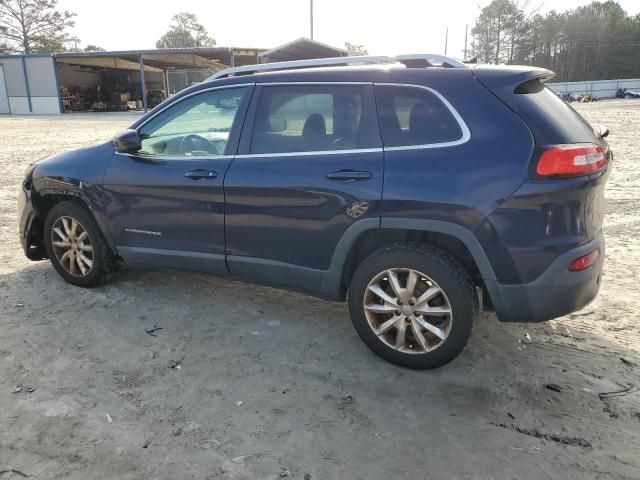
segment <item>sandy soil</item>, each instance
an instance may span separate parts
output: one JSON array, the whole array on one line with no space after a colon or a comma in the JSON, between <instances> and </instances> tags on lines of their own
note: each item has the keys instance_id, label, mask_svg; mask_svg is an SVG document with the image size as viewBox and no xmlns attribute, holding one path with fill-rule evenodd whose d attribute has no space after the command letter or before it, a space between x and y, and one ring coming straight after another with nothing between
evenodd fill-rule
<instances>
[{"instance_id":1,"label":"sandy soil","mask_svg":"<svg viewBox=\"0 0 640 480\"><path fill-rule=\"evenodd\" d=\"M17 236L16 194L25 166L43 155L105 139L132 121L127 115L74 115L52 118L0 117L0 386L0 479L22 477L83 479L384 479L395 478L508 479L640 479L640 392L603 401L597 394L640 384L640 246L640 101L610 101L577 106L589 119L609 125L616 158L607 193L607 260L600 298L580 312L538 326L499 324L492 314L484 314L475 329L468 349L454 362L433 372L411 372L386 363L367 350L353 331L345 306L277 290L231 282L200 274L143 268L123 270L111 284L93 291L65 285L47 262L31 263L22 255ZM159 326L154 338L144 331Z\"/></svg>"}]
</instances>

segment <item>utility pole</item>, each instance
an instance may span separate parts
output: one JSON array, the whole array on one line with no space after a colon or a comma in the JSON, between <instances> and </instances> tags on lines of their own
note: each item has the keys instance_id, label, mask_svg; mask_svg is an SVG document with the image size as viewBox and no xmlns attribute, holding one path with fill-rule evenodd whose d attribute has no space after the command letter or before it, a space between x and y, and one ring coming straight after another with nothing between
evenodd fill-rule
<instances>
[{"instance_id":1,"label":"utility pole","mask_svg":"<svg viewBox=\"0 0 640 480\"><path fill-rule=\"evenodd\" d=\"M464 55L463 59L466 60L467 60L467 48L468 30L468 24L466 24L465 27L465 40L464 51Z\"/></svg>"},{"instance_id":2,"label":"utility pole","mask_svg":"<svg viewBox=\"0 0 640 480\"><path fill-rule=\"evenodd\" d=\"M448 25L446 28L445 40L444 55L447 55L448 43Z\"/></svg>"},{"instance_id":3,"label":"utility pole","mask_svg":"<svg viewBox=\"0 0 640 480\"><path fill-rule=\"evenodd\" d=\"M313 5L313 0L310 0L310 39L313 40L314 36L314 29L313 10L314 10Z\"/></svg>"}]
</instances>

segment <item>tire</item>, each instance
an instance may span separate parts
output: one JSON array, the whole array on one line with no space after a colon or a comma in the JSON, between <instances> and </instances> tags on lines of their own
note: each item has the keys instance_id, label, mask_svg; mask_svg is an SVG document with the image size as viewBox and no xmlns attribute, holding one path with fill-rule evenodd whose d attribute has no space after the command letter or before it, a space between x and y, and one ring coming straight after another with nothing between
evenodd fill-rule
<instances>
[{"instance_id":1,"label":"tire","mask_svg":"<svg viewBox=\"0 0 640 480\"><path fill-rule=\"evenodd\" d=\"M456 358L466 346L479 311L477 292L469 275L456 259L444 251L424 244L407 242L392 244L373 253L358 266L350 282L348 303L351 319L356 330L366 345L377 354L391 363L414 369L429 369L441 366ZM410 275L413 275L415 289L409 289Z\"/></svg>"},{"instance_id":2,"label":"tire","mask_svg":"<svg viewBox=\"0 0 640 480\"><path fill-rule=\"evenodd\" d=\"M69 283L82 287L93 287L106 283L117 269L118 264L92 214L83 206L78 203L70 201L66 201L58 204L52 208L46 216L44 228L44 241L47 253L53 266L63 279ZM76 259L62 258L68 250L73 250L71 257ZM75 225L75 235L67 235L69 229ZM67 248L68 243L73 246Z\"/></svg>"}]
</instances>

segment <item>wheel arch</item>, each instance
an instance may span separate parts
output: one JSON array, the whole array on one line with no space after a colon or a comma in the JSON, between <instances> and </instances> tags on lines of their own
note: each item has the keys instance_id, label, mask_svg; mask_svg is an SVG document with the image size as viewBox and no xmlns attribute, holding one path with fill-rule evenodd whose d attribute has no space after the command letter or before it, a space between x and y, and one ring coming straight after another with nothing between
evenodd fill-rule
<instances>
[{"instance_id":1,"label":"wheel arch","mask_svg":"<svg viewBox=\"0 0 640 480\"><path fill-rule=\"evenodd\" d=\"M80 189L61 189L47 188L33 194L32 199L33 204L38 213L32 224L31 231L31 237L40 236L43 241L44 227L45 219L52 208L61 203L67 201L73 202L80 205L88 211L94 218L110 249L113 253L117 255L117 251L113 242L106 219L101 210L94 207L93 203L85 193Z\"/></svg>"},{"instance_id":2,"label":"wheel arch","mask_svg":"<svg viewBox=\"0 0 640 480\"><path fill-rule=\"evenodd\" d=\"M482 247L472 231L460 225L444 221L400 218L384 218L380 221L369 219L354 223L345 233L336 248L329 271L323 279L323 290L335 292L335 296L342 299L346 297L349 282L358 264L373 252L386 245L401 241L417 241L435 246L453 255L467 270L477 285L487 289L492 304L500 303L500 292L495 288L496 278L493 269Z\"/></svg>"}]
</instances>

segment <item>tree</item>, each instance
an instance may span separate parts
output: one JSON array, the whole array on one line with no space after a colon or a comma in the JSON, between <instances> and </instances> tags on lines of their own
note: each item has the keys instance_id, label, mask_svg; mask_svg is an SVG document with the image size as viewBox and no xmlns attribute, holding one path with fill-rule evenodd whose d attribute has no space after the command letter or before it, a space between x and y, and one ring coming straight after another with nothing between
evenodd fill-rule
<instances>
[{"instance_id":1,"label":"tree","mask_svg":"<svg viewBox=\"0 0 640 480\"><path fill-rule=\"evenodd\" d=\"M64 43L69 36L66 30L74 25L73 18L76 14L57 10L57 0L0 0L0 43L5 42L9 50L23 53L56 51L64 48Z\"/></svg>"},{"instance_id":2,"label":"tree","mask_svg":"<svg viewBox=\"0 0 640 480\"><path fill-rule=\"evenodd\" d=\"M10 50L6 42L4 41L0 41L0 53L8 53L11 51ZM0 26L0 38L2 38L2 34L6 31L6 28Z\"/></svg>"},{"instance_id":3,"label":"tree","mask_svg":"<svg viewBox=\"0 0 640 480\"><path fill-rule=\"evenodd\" d=\"M493 0L490 4L483 8L472 30L472 34L475 40L474 45L475 49L474 54L487 63L508 63L513 59L517 45L525 29L525 13L514 0Z\"/></svg>"},{"instance_id":4,"label":"tree","mask_svg":"<svg viewBox=\"0 0 640 480\"><path fill-rule=\"evenodd\" d=\"M156 48L204 48L216 46L215 38L210 37L204 26L199 23L196 15L188 12L183 12L175 15L172 19L173 23L168 30L156 43Z\"/></svg>"},{"instance_id":5,"label":"tree","mask_svg":"<svg viewBox=\"0 0 640 480\"><path fill-rule=\"evenodd\" d=\"M544 67L555 71L557 81L573 81L627 78L640 77L640 15L630 17L616 1L596 2L563 12L551 11L543 15L539 14L527 15L521 6L513 0L494 0L482 9L473 29L473 51L483 63L519 63Z\"/></svg>"},{"instance_id":6,"label":"tree","mask_svg":"<svg viewBox=\"0 0 640 480\"><path fill-rule=\"evenodd\" d=\"M85 52L104 52L105 50L104 48L95 45L89 44L84 49Z\"/></svg>"},{"instance_id":7,"label":"tree","mask_svg":"<svg viewBox=\"0 0 640 480\"><path fill-rule=\"evenodd\" d=\"M345 42L345 48L347 49L349 56L357 56L368 55L369 53L367 49L362 45L349 43L350 42Z\"/></svg>"}]
</instances>

